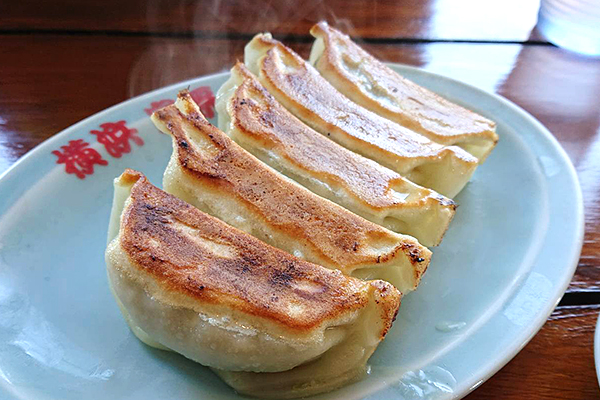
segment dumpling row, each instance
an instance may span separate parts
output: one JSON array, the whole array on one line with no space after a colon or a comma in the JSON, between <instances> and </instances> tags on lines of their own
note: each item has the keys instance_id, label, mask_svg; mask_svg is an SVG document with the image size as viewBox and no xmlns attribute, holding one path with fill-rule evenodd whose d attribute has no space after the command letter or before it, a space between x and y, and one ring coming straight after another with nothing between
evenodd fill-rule
<instances>
[{"instance_id":1,"label":"dumpling row","mask_svg":"<svg viewBox=\"0 0 600 400\"><path fill-rule=\"evenodd\" d=\"M208 123L186 90L180 93L175 104L156 111L151 117L158 129L172 137L173 153L164 175L163 191L150 184L141 173L127 169L116 181L106 257L110 286L128 324L137 337L149 345L174 351L213 369L225 382L243 394L274 398L294 398L329 391L359 378L365 372L366 362L392 325L403 294L416 289L432 255L422 243L431 247L440 243L457 207L449 197L456 196L498 140L492 122L451 103L397 75L324 22L310 30L317 39L310 58L319 71L268 34L257 35L245 48L245 64L236 64L216 97L220 129ZM407 97L419 99L420 107L410 109Z\"/></svg>"}]
</instances>

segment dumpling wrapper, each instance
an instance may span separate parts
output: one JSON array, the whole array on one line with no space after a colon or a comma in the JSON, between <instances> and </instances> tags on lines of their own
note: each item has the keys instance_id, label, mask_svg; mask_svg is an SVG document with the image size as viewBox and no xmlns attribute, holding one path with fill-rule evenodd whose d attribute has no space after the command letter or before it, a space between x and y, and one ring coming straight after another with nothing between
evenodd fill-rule
<instances>
[{"instance_id":1,"label":"dumpling wrapper","mask_svg":"<svg viewBox=\"0 0 600 400\"><path fill-rule=\"evenodd\" d=\"M381 281L362 281L296 258L228 225L155 187L139 172L127 170L114 183L115 191L106 252L106 260L109 284L127 322L138 337L149 345L174 351L202 364L216 369L226 382L242 393L270 397L292 398L331 390L360 377L364 371L366 361L391 327L400 303L400 294L391 284Z\"/></svg>"},{"instance_id":2,"label":"dumpling wrapper","mask_svg":"<svg viewBox=\"0 0 600 400\"><path fill-rule=\"evenodd\" d=\"M435 192L412 183L393 171L373 161L344 148L308 127L277 102L243 64L238 63L232 68L229 80L223 84L216 96L216 106L219 116L219 127L245 149L264 162L315 193L332 201L369 220L394 231L410 235L426 246L434 246L439 244L453 217L456 207L453 201Z\"/></svg>"},{"instance_id":3,"label":"dumpling wrapper","mask_svg":"<svg viewBox=\"0 0 600 400\"><path fill-rule=\"evenodd\" d=\"M346 35L330 27L326 22L322 21L311 28L310 33L316 38L311 51L309 61L336 89L356 103L386 118L425 136L438 143L445 145L457 145L472 154L482 163L498 142L498 137L495 131L496 123L467 109L455 104L403 77L381 62L357 45Z\"/></svg>"},{"instance_id":4,"label":"dumpling wrapper","mask_svg":"<svg viewBox=\"0 0 600 400\"><path fill-rule=\"evenodd\" d=\"M478 160L470 154L455 146L444 146L434 142L415 132L380 116L356 104L335 89L316 69L294 52L267 34L257 34L245 47L245 64L261 83L279 102L310 127L356 153L372 159L419 185L432 189L447 197L453 197L461 191L474 172L478 164Z\"/></svg>"},{"instance_id":5,"label":"dumpling wrapper","mask_svg":"<svg viewBox=\"0 0 600 400\"><path fill-rule=\"evenodd\" d=\"M272 169L238 145L224 133L205 119L187 91L182 91L175 104L156 111L151 118L159 130L173 137L173 153L164 175L163 186L165 190L204 211L272 245L306 260L327 267L341 270L344 274L364 279L382 279L391 283L404 294L416 288L430 261L431 252L412 237L395 233L354 214L330 201L318 196Z\"/></svg>"}]
</instances>

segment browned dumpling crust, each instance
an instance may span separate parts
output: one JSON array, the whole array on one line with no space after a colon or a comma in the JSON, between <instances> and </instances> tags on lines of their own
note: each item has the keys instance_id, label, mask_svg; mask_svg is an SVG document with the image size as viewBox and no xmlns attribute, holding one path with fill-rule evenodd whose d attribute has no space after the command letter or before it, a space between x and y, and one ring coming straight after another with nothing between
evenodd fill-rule
<instances>
[{"instance_id":1,"label":"browned dumpling crust","mask_svg":"<svg viewBox=\"0 0 600 400\"><path fill-rule=\"evenodd\" d=\"M280 104L260 83L243 64L237 63L231 71L231 77L218 91L216 106L219 113L219 127L245 149L267 164L319 195L337 203L371 221L397 232L413 236L426 246L438 245L454 214L456 206L453 201L433 191L414 184L388 168L348 150L318 133L303 123Z\"/></svg>"},{"instance_id":2,"label":"browned dumpling crust","mask_svg":"<svg viewBox=\"0 0 600 400\"><path fill-rule=\"evenodd\" d=\"M310 62L336 89L358 104L386 118L423 135L436 142L445 145L456 145L469 152L483 162L498 142L495 122L447 100L433 92L403 77L368 53L355 43L346 35L331 27L324 21L313 26L310 32L316 39L311 52Z\"/></svg>"},{"instance_id":3,"label":"browned dumpling crust","mask_svg":"<svg viewBox=\"0 0 600 400\"><path fill-rule=\"evenodd\" d=\"M154 186L139 172L127 170L115 181L115 192L106 253L106 261L110 287L126 321L135 335L148 345L177 352L214 370L239 392L273 398L295 398L334 389L362 376L368 359L391 327L400 305L400 293L391 284L381 281L362 281L299 259L228 225Z\"/></svg>"},{"instance_id":4,"label":"browned dumpling crust","mask_svg":"<svg viewBox=\"0 0 600 400\"><path fill-rule=\"evenodd\" d=\"M327 320L333 320L344 314L363 308L367 303L370 290L389 292L382 307L383 313L388 316L386 324L379 333L380 338L384 338L399 305L399 294L389 284L379 281L367 282L344 276L341 272L324 268L296 258L214 218L154 186L139 172L127 169L119 179L125 185L133 183L129 202L123 212L121 220L120 245L139 273L146 274L166 291L184 295L196 302L221 305L258 317L268 319L289 329L300 332L315 328ZM289 309L289 304L298 304L292 314Z\"/></svg>"},{"instance_id":5,"label":"browned dumpling crust","mask_svg":"<svg viewBox=\"0 0 600 400\"><path fill-rule=\"evenodd\" d=\"M176 103L155 112L151 118L161 131L172 136L174 151L164 177L163 185L166 191L272 245L323 266L340 270L345 274L366 279L386 279L404 293L416 287L430 260L431 252L412 237L395 233L371 222L311 192L275 171L250 154L204 118L188 92L181 92Z\"/></svg>"},{"instance_id":6,"label":"browned dumpling crust","mask_svg":"<svg viewBox=\"0 0 600 400\"><path fill-rule=\"evenodd\" d=\"M302 121L317 131L353 151L372 159L393 170L417 184L434 190L448 197L453 197L464 187L477 167L478 160L466 151L455 146L446 146L438 144L415 132L378 115L354 103L338 91L313 67L290 49L274 39L268 34L260 34L255 36L245 49L245 64L275 98Z\"/></svg>"}]
</instances>

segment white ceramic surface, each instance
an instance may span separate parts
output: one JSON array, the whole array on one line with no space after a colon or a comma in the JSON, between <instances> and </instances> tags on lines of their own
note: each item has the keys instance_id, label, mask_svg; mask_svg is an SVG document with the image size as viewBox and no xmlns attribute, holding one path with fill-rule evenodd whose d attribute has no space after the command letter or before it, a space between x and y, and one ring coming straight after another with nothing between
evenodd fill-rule
<instances>
[{"instance_id":1,"label":"white ceramic surface","mask_svg":"<svg viewBox=\"0 0 600 400\"><path fill-rule=\"evenodd\" d=\"M597 378L600 385L600 314L599 317L597 321L595 332L594 343L594 351L595 365L597 374Z\"/></svg>"},{"instance_id":2,"label":"white ceramic surface","mask_svg":"<svg viewBox=\"0 0 600 400\"><path fill-rule=\"evenodd\" d=\"M103 255L112 194L112 180L128 167L143 171L158 186L172 149L170 139L158 133L143 110L158 100L173 98L180 88L210 86L214 94L228 76L224 73L188 81L143 95L99 113L63 131L31 151L0 178L0 399L236 399L236 394L207 369L174 353L152 349L139 342L129 331L108 289ZM393 66L403 75L498 122L500 143L456 200L460 208L441 246L435 248L433 260L419 290L405 297L395 325L370 361L370 373L366 379L318 399L382 399L461 398L507 363L541 327L562 295L573 274L582 246L583 220L581 193L575 173L564 151L548 131L531 116L507 100L453 80L406 66ZM95 165L94 173L82 179L65 172L65 164L58 164L54 152L76 139L85 139L109 165ZM90 131L99 129L100 124L123 120L128 128L135 128L144 145L131 143L131 151L115 159Z\"/></svg>"}]
</instances>

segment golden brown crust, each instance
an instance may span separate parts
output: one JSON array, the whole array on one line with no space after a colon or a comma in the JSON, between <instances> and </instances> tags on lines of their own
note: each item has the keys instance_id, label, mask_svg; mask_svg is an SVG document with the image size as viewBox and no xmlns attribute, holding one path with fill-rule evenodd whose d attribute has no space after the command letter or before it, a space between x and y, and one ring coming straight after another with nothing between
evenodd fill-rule
<instances>
[{"instance_id":1,"label":"golden brown crust","mask_svg":"<svg viewBox=\"0 0 600 400\"><path fill-rule=\"evenodd\" d=\"M411 237L398 235L364 219L284 178L244 150L225 134L205 120L198 111L185 115L179 111L174 104L155 112L153 118L161 121L175 139L179 164L184 171L198 181L201 186L212 187L242 202L270 227L306 245L323 260L329 260L331 265L336 265L343 271L350 271L359 265L372 264L388 261L402 252L417 269L425 270L429 262L430 252ZM192 143L185 129L191 129L204 142L202 151ZM179 94L180 101L194 103L187 91ZM376 256L373 251L374 244L381 248L391 248L384 253L380 250Z\"/></svg>"},{"instance_id":2,"label":"golden brown crust","mask_svg":"<svg viewBox=\"0 0 600 400\"><path fill-rule=\"evenodd\" d=\"M347 312L363 308L373 294L384 301L383 309L389 325L399 305L400 294L394 287L382 281L364 282L298 259L280 250L274 248L208 215L155 187L139 172L126 170L121 178L125 182L134 182L128 202L121 219L120 243L133 265L151 276L166 290L181 293L203 303L224 305L245 313L274 321L290 329L307 330ZM300 313L290 313L289 306L302 305Z\"/></svg>"},{"instance_id":3,"label":"golden brown crust","mask_svg":"<svg viewBox=\"0 0 600 400\"><path fill-rule=\"evenodd\" d=\"M427 189L412 187L412 192L417 191L415 201L400 201L393 196L392 186L407 182L399 174L369 159L358 155L327 139L300 121L279 103L258 81L243 64L237 62L232 71L243 77L243 82L239 85L231 99L229 108L232 125L245 135L251 137L265 149L274 149L276 153L284 157L287 161L324 182L334 182L347 189L348 193L360 202L375 209L399 207L421 207L438 203L445 207L455 207L453 201Z\"/></svg>"},{"instance_id":4,"label":"golden brown crust","mask_svg":"<svg viewBox=\"0 0 600 400\"><path fill-rule=\"evenodd\" d=\"M399 305L397 308L394 302L386 299L386 297L390 295L389 291L389 287L386 282L379 280L375 281L370 281L371 287L376 288L375 295L375 301L381 308L381 317L384 322L380 336L383 339L388 332L396 318L399 310ZM393 292L391 296L394 296Z\"/></svg>"},{"instance_id":5,"label":"golden brown crust","mask_svg":"<svg viewBox=\"0 0 600 400\"><path fill-rule=\"evenodd\" d=\"M359 97L365 106L433 140L446 145L459 144L464 142L484 140L490 142L489 149L483 158L491 151L498 140L494 122L469 110L449 101L401 76L358 46L346 35L330 27L326 22L322 21L311 28L311 35L324 40L324 48L320 59L316 61L319 69L329 74L333 74L355 98ZM358 77L348 72L353 69L359 70L361 75L369 78L372 92L377 92L379 96L388 97L391 101L377 101L372 94L364 92ZM364 93L361 97L360 92Z\"/></svg>"},{"instance_id":6,"label":"golden brown crust","mask_svg":"<svg viewBox=\"0 0 600 400\"><path fill-rule=\"evenodd\" d=\"M269 49L259 63L260 75L269 83L268 88L289 99L306 119L318 120L322 126L327 126L328 130L335 130L360 141L365 154L368 148L375 152L383 152L394 158L412 161L412 169L420 163L451 156L467 164L477 165L478 161L468 153L458 147L445 147L431 141L427 138L358 106L340 93L332 86L310 65L290 49L278 41L264 35L253 38L253 44L264 49ZM281 65L284 58L286 66Z\"/></svg>"}]
</instances>

